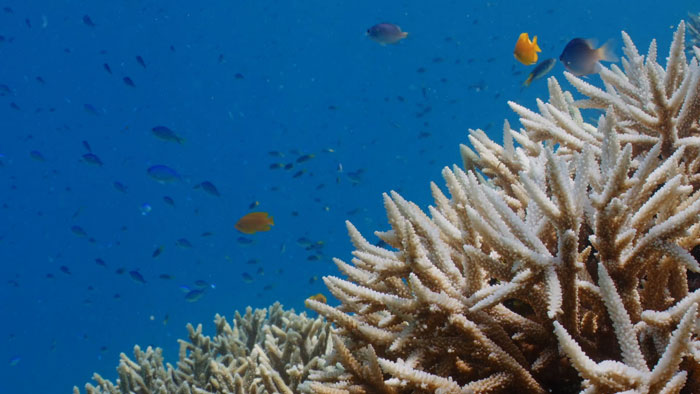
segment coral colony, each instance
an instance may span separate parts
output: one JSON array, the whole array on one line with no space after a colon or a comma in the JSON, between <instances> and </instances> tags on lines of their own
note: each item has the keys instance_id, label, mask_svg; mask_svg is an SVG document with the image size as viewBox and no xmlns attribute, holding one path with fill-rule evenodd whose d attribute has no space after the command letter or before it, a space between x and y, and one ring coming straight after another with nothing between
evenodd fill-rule
<instances>
[{"instance_id":1,"label":"coral colony","mask_svg":"<svg viewBox=\"0 0 700 394\"><path fill-rule=\"evenodd\" d=\"M517 393L574 392L597 393L700 393L700 290L691 276L700 271L693 249L700 245L700 49L689 62L684 51L685 24L679 24L664 69L658 62L655 41L644 57L623 31L625 45L622 66L601 67L602 90L566 72L566 80L587 99L575 100L553 77L548 79L550 102L538 101L538 113L511 102L523 128L515 131L506 122L502 147L478 130L470 131L471 148L461 146L465 166L443 169L448 195L436 184L431 185L435 202L427 213L395 192L383 196L391 230L376 233L389 247L373 246L348 222L347 226L355 249L351 263L334 260L346 278L324 277L328 290L341 302L337 308L310 298L305 305L320 315L316 320L284 310L278 305L236 316L233 327L217 315L217 335L211 338L189 325L189 341L182 341L178 365L164 365L160 349L134 350L134 361L122 354L116 384L95 375L96 386L86 385L88 393ZM593 111L605 114L594 120L584 120Z\"/></svg>"}]
</instances>

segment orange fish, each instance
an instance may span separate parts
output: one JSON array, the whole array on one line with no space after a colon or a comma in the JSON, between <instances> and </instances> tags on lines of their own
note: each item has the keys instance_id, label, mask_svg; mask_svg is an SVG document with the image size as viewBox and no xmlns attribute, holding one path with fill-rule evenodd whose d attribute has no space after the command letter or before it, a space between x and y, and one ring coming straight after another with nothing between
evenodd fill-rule
<instances>
[{"instance_id":1,"label":"orange fish","mask_svg":"<svg viewBox=\"0 0 700 394\"><path fill-rule=\"evenodd\" d=\"M531 42L529 38L528 33L521 33L516 44L514 51L514 55L516 59L525 65L531 65L537 62L538 58L537 53L542 51L537 44L537 36L535 36Z\"/></svg>"},{"instance_id":2,"label":"orange fish","mask_svg":"<svg viewBox=\"0 0 700 394\"><path fill-rule=\"evenodd\" d=\"M269 231L272 225L274 225L273 217L266 212L251 212L242 217L235 225L235 228L239 231L246 234L252 234L261 231Z\"/></svg>"}]
</instances>

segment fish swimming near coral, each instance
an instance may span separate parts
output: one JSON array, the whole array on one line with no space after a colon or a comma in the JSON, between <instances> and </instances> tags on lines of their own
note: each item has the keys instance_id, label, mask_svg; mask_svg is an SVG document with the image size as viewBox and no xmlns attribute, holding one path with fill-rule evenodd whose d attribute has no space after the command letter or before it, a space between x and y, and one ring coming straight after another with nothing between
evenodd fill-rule
<instances>
[{"instance_id":1,"label":"fish swimming near coral","mask_svg":"<svg viewBox=\"0 0 700 394\"><path fill-rule=\"evenodd\" d=\"M526 80L523 82L523 86L526 87L530 85L534 81L541 78L551 71L553 67L554 67L556 63L556 59L552 58L549 58L544 60L537 64Z\"/></svg>"},{"instance_id":2,"label":"fish swimming near coral","mask_svg":"<svg viewBox=\"0 0 700 394\"><path fill-rule=\"evenodd\" d=\"M534 36L533 40L530 40L528 33L521 33L516 43L514 51L514 55L516 59L520 62L525 65L531 65L536 63L538 59L537 53L542 51L541 50L537 43L537 36Z\"/></svg>"},{"instance_id":3,"label":"fish swimming near coral","mask_svg":"<svg viewBox=\"0 0 700 394\"><path fill-rule=\"evenodd\" d=\"M245 215L235 224L235 228L239 231L246 234L251 234L263 231L269 231L274 223L273 217L266 212L252 212Z\"/></svg>"},{"instance_id":4,"label":"fish swimming near coral","mask_svg":"<svg viewBox=\"0 0 700 394\"><path fill-rule=\"evenodd\" d=\"M609 41L602 46L596 49L594 44L591 40L587 40L582 38L574 38L567 44L559 58L567 70L576 76L582 76L596 73L600 71L601 67L598 61L603 61L614 62L618 60L612 49L612 43Z\"/></svg>"},{"instance_id":5,"label":"fish swimming near coral","mask_svg":"<svg viewBox=\"0 0 700 394\"><path fill-rule=\"evenodd\" d=\"M367 29L366 33L368 37L377 42L383 45L396 43L403 39L407 37L408 33L402 31L400 27L394 24L386 22L377 24Z\"/></svg>"}]
</instances>

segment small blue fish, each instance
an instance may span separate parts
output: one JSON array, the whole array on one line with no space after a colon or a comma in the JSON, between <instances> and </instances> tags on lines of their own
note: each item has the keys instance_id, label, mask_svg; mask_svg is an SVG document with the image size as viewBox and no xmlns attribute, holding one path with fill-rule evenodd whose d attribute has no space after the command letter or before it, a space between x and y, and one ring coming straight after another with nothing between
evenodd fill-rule
<instances>
[{"instance_id":1,"label":"small blue fish","mask_svg":"<svg viewBox=\"0 0 700 394\"><path fill-rule=\"evenodd\" d=\"M526 87L530 85L534 81L541 78L551 71L553 67L554 67L556 63L556 59L552 58L549 58L544 60L537 64L526 80L523 82L523 86Z\"/></svg>"},{"instance_id":2,"label":"small blue fish","mask_svg":"<svg viewBox=\"0 0 700 394\"><path fill-rule=\"evenodd\" d=\"M17 355L10 358L9 362L9 366L12 367L17 366L21 360L21 357Z\"/></svg>"},{"instance_id":3,"label":"small blue fish","mask_svg":"<svg viewBox=\"0 0 700 394\"><path fill-rule=\"evenodd\" d=\"M127 76L123 78L123 82L128 86L133 87L135 87L135 83L133 81L130 77Z\"/></svg>"},{"instance_id":4,"label":"small blue fish","mask_svg":"<svg viewBox=\"0 0 700 394\"><path fill-rule=\"evenodd\" d=\"M82 155L82 158L85 163L88 164L100 166L104 165L103 164L103 163L99 157L93 153L87 153Z\"/></svg>"},{"instance_id":5,"label":"small blue fish","mask_svg":"<svg viewBox=\"0 0 700 394\"><path fill-rule=\"evenodd\" d=\"M373 40L383 45L396 43L403 39L407 37L408 33L401 31L400 27L394 24L390 23L379 23L367 29L366 34Z\"/></svg>"},{"instance_id":6,"label":"small blue fish","mask_svg":"<svg viewBox=\"0 0 700 394\"><path fill-rule=\"evenodd\" d=\"M581 38L574 38L567 44L559 58L568 71L577 76L582 76L596 73L600 71L601 67L598 61L603 61L614 62L618 60L617 56L613 53L612 44L608 42L595 50L592 41Z\"/></svg>"},{"instance_id":7,"label":"small blue fish","mask_svg":"<svg viewBox=\"0 0 700 394\"><path fill-rule=\"evenodd\" d=\"M185 300L188 302L195 302L199 300L204 294L204 290L202 289L193 289L188 292L185 296Z\"/></svg>"},{"instance_id":8,"label":"small blue fish","mask_svg":"<svg viewBox=\"0 0 700 394\"><path fill-rule=\"evenodd\" d=\"M144 68L146 68L146 65L144 59L139 55L137 55L136 58L137 63L143 67Z\"/></svg>"},{"instance_id":9,"label":"small blue fish","mask_svg":"<svg viewBox=\"0 0 700 394\"><path fill-rule=\"evenodd\" d=\"M131 279L138 283L144 284L147 282L146 281L142 275L141 273L140 273L136 270L131 270L133 271L129 271L129 276L130 274Z\"/></svg>"},{"instance_id":10,"label":"small blue fish","mask_svg":"<svg viewBox=\"0 0 700 394\"><path fill-rule=\"evenodd\" d=\"M82 18L83 23L87 26L91 27L95 27L96 26L94 22L92 20L89 15L85 14Z\"/></svg>"},{"instance_id":11,"label":"small blue fish","mask_svg":"<svg viewBox=\"0 0 700 394\"><path fill-rule=\"evenodd\" d=\"M123 193L127 193L127 186L126 186L122 183L118 181L115 181L113 184L114 188L119 191Z\"/></svg>"},{"instance_id":12,"label":"small blue fish","mask_svg":"<svg viewBox=\"0 0 700 394\"><path fill-rule=\"evenodd\" d=\"M29 154L31 158L37 161L41 162L45 162L45 158L42 153L36 150L32 150Z\"/></svg>"},{"instance_id":13,"label":"small blue fish","mask_svg":"<svg viewBox=\"0 0 700 394\"><path fill-rule=\"evenodd\" d=\"M252 239L248 238L241 236L237 238L237 242L240 244L247 245L251 244L255 241Z\"/></svg>"},{"instance_id":14,"label":"small blue fish","mask_svg":"<svg viewBox=\"0 0 700 394\"><path fill-rule=\"evenodd\" d=\"M212 182L208 181L204 181L194 186L195 189L200 188L207 193L217 197L221 196L218 190L214 184Z\"/></svg>"},{"instance_id":15,"label":"small blue fish","mask_svg":"<svg viewBox=\"0 0 700 394\"><path fill-rule=\"evenodd\" d=\"M161 183L169 183L181 180L180 175L173 169L165 165L155 165L147 168L147 174L152 178Z\"/></svg>"},{"instance_id":16,"label":"small blue fish","mask_svg":"<svg viewBox=\"0 0 700 394\"><path fill-rule=\"evenodd\" d=\"M245 283L252 283L253 281L253 280L252 276L248 273L244 272L242 275L243 279Z\"/></svg>"},{"instance_id":17,"label":"small blue fish","mask_svg":"<svg viewBox=\"0 0 700 394\"><path fill-rule=\"evenodd\" d=\"M72 227L71 225L71 231L76 235L82 237L86 237L87 235L86 231L81 227L77 225L73 225Z\"/></svg>"},{"instance_id":18,"label":"small blue fish","mask_svg":"<svg viewBox=\"0 0 700 394\"><path fill-rule=\"evenodd\" d=\"M153 135L162 140L172 142L176 142L180 144L184 143L184 139L177 135L174 131L169 128L165 126L156 126L151 129Z\"/></svg>"},{"instance_id":19,"label":"small blue fish","mask_svg":"<svg viewBox=\"0 0 700 394\"><path fill-rule=\"evenodd\" d=\"M176 241L176 246L187 249L192 248L193 245L192 245L190 241L185 238L181 238Z\"/></svg>"}]
</instances>

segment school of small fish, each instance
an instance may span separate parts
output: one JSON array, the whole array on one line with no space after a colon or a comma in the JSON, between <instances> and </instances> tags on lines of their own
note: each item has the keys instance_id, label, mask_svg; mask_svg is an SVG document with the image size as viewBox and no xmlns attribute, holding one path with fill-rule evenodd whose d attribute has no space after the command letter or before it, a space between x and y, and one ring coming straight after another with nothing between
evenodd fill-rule
<instances>
[{"instance_id":1,"label":"school of small fish","mask_svg":"<svg viewBox=\"0 0 700 394\"><path fill-rule=\"evenodd\" d=\"M358 203L352 206L337 206L333 200L333 193L347 194L382 177L354 159L360 155L341 143L293 149L288 143L273 141L265 149L263 165L239 170L261 173L259 185L236 184L236 174L200 170L187 153L208 137L181 120L149 118L144 121L125 120L118 130L119 135L134 136L135 148L149 150L149 160L134 161L129 152L115 152L107 139L86 137L68 141L72 170L84 174L102 174L116 206L129 199L136 217L146 220L164 212L166 217L188 216L179 234L172 236L153 234L137 241L140 248L120 264L108 254L121 246L119 236L106 241L105 230L128 235L132 226L98 222L90 208L90 196L81 196L79 204L70 205L61 231L80 247L91 247L85 255L91 266L125 286L141 289L165 283L182 305L200 302L223 288L217 278L198 270L205 258L217 258L241 271L235 275L236 285L260 295L284 285L284 270L260 258L260 251L274 248L279 254L294 253L295 259L309 266L328 259L326 248L332 235L307 232L294 235L290 222L301 223L309 213L340 211L347 217L358 216L367 221L366 209ZM522 31L510 56L511 40L494 33L488 45L498 45L500 55L490 57L464 52L459 37L446 36L441 43L444 51L427 57L415 70L415 79L405 91L385 93L383 103L397 107L403 116L390 119L382 127L403 132L406 138L426 144L420 154L437 150L434 125L435 113L444 113L445 108L456 108L464 101L487 98L495 100L504 95L516 96L545 77L561 63L565 70L577 76L588 76L600 71L600 62L617 62L612 44L595 45L592 39L571 38L558 56L552 54L551 38ZM109 58L106 49L90 67L126 94L143 90L157 71L158 62L145 50L122 59ZM415 40L421 40L419 28L405 23L411 35L394 23L369 21L356 30L357 42L377 56L402 51L409 54ZM502 59L509 60L511 91L493 90L490 79L475 76L462 84L465 97L441 97L440 87L451 83L444 72L446 67L488 67ZM49 167L57 161L58 150L42 144L29 131L24 139L33 146L14 158L44 169L46 181L62 170ZM41 274L47 281L74 280L83 268L80 262L68 261L57 251L50 258L55 269ZM66 99L83 122L98 122L113 110L107 104ZM21 100L15 84L0 83L0 99L13 111L30 113L31 103ZM301 194L309 205L301 207L270 203L269 194ZM308 280L310 299L327 303L318 274L310 274ZM97 35L105 22L85 14L74 19L85 30ZM173 256L185 256L193 262L188 275L174 274ZM239 69L228 74L233 82L244 83L254 78L263 78L252 70ZM339 115L347 107L340 98L323 103L317 110ZM690 14L689 40L697 44L700 40L700 14ZM208 210L218 210L225 225L196 222ZM218 52L210 61L223 66L233 63L233 56ZM31 85L38 87L52 83L51 78L30 76ZM19 354L8 359L10 368L25 362ZM22 279L12 278L6 280L9 287L21 287ZM70 136L71 125L57 125L56 130ZM165 311L160 315L165 326L175 311ZM0 169L10 162L4 152L0 152ZM34 113L53 113L57 108L35 108ZM223 234L230 249L221 252L220 238ZM377 141L366 141L357 149L368 150ZM0 35L0 44L12 43L14 39ZM121 292L113 292L112 299L123 303ZM397 153L394 158L402 164L409 159ZM175 53L176 47L170 44L164 52ZM88 295L84 301L87 306L96 301ZM494 124L486 123L480 126L487 132ZM339 134L352 131L352 125L345 130L332 130ZM5 7L2 13L15 14L13 8ZM244 116L231 109L228 117ZM144 189L157 190L157 196L145 193ZM425 159L430 166L436 163L435 158ZM62 191L70 193L72 188L66 185ZM212 154L212 162L223 159ZM136 169L128 174L123 168Z\"/></svg>"}]
</instances>

